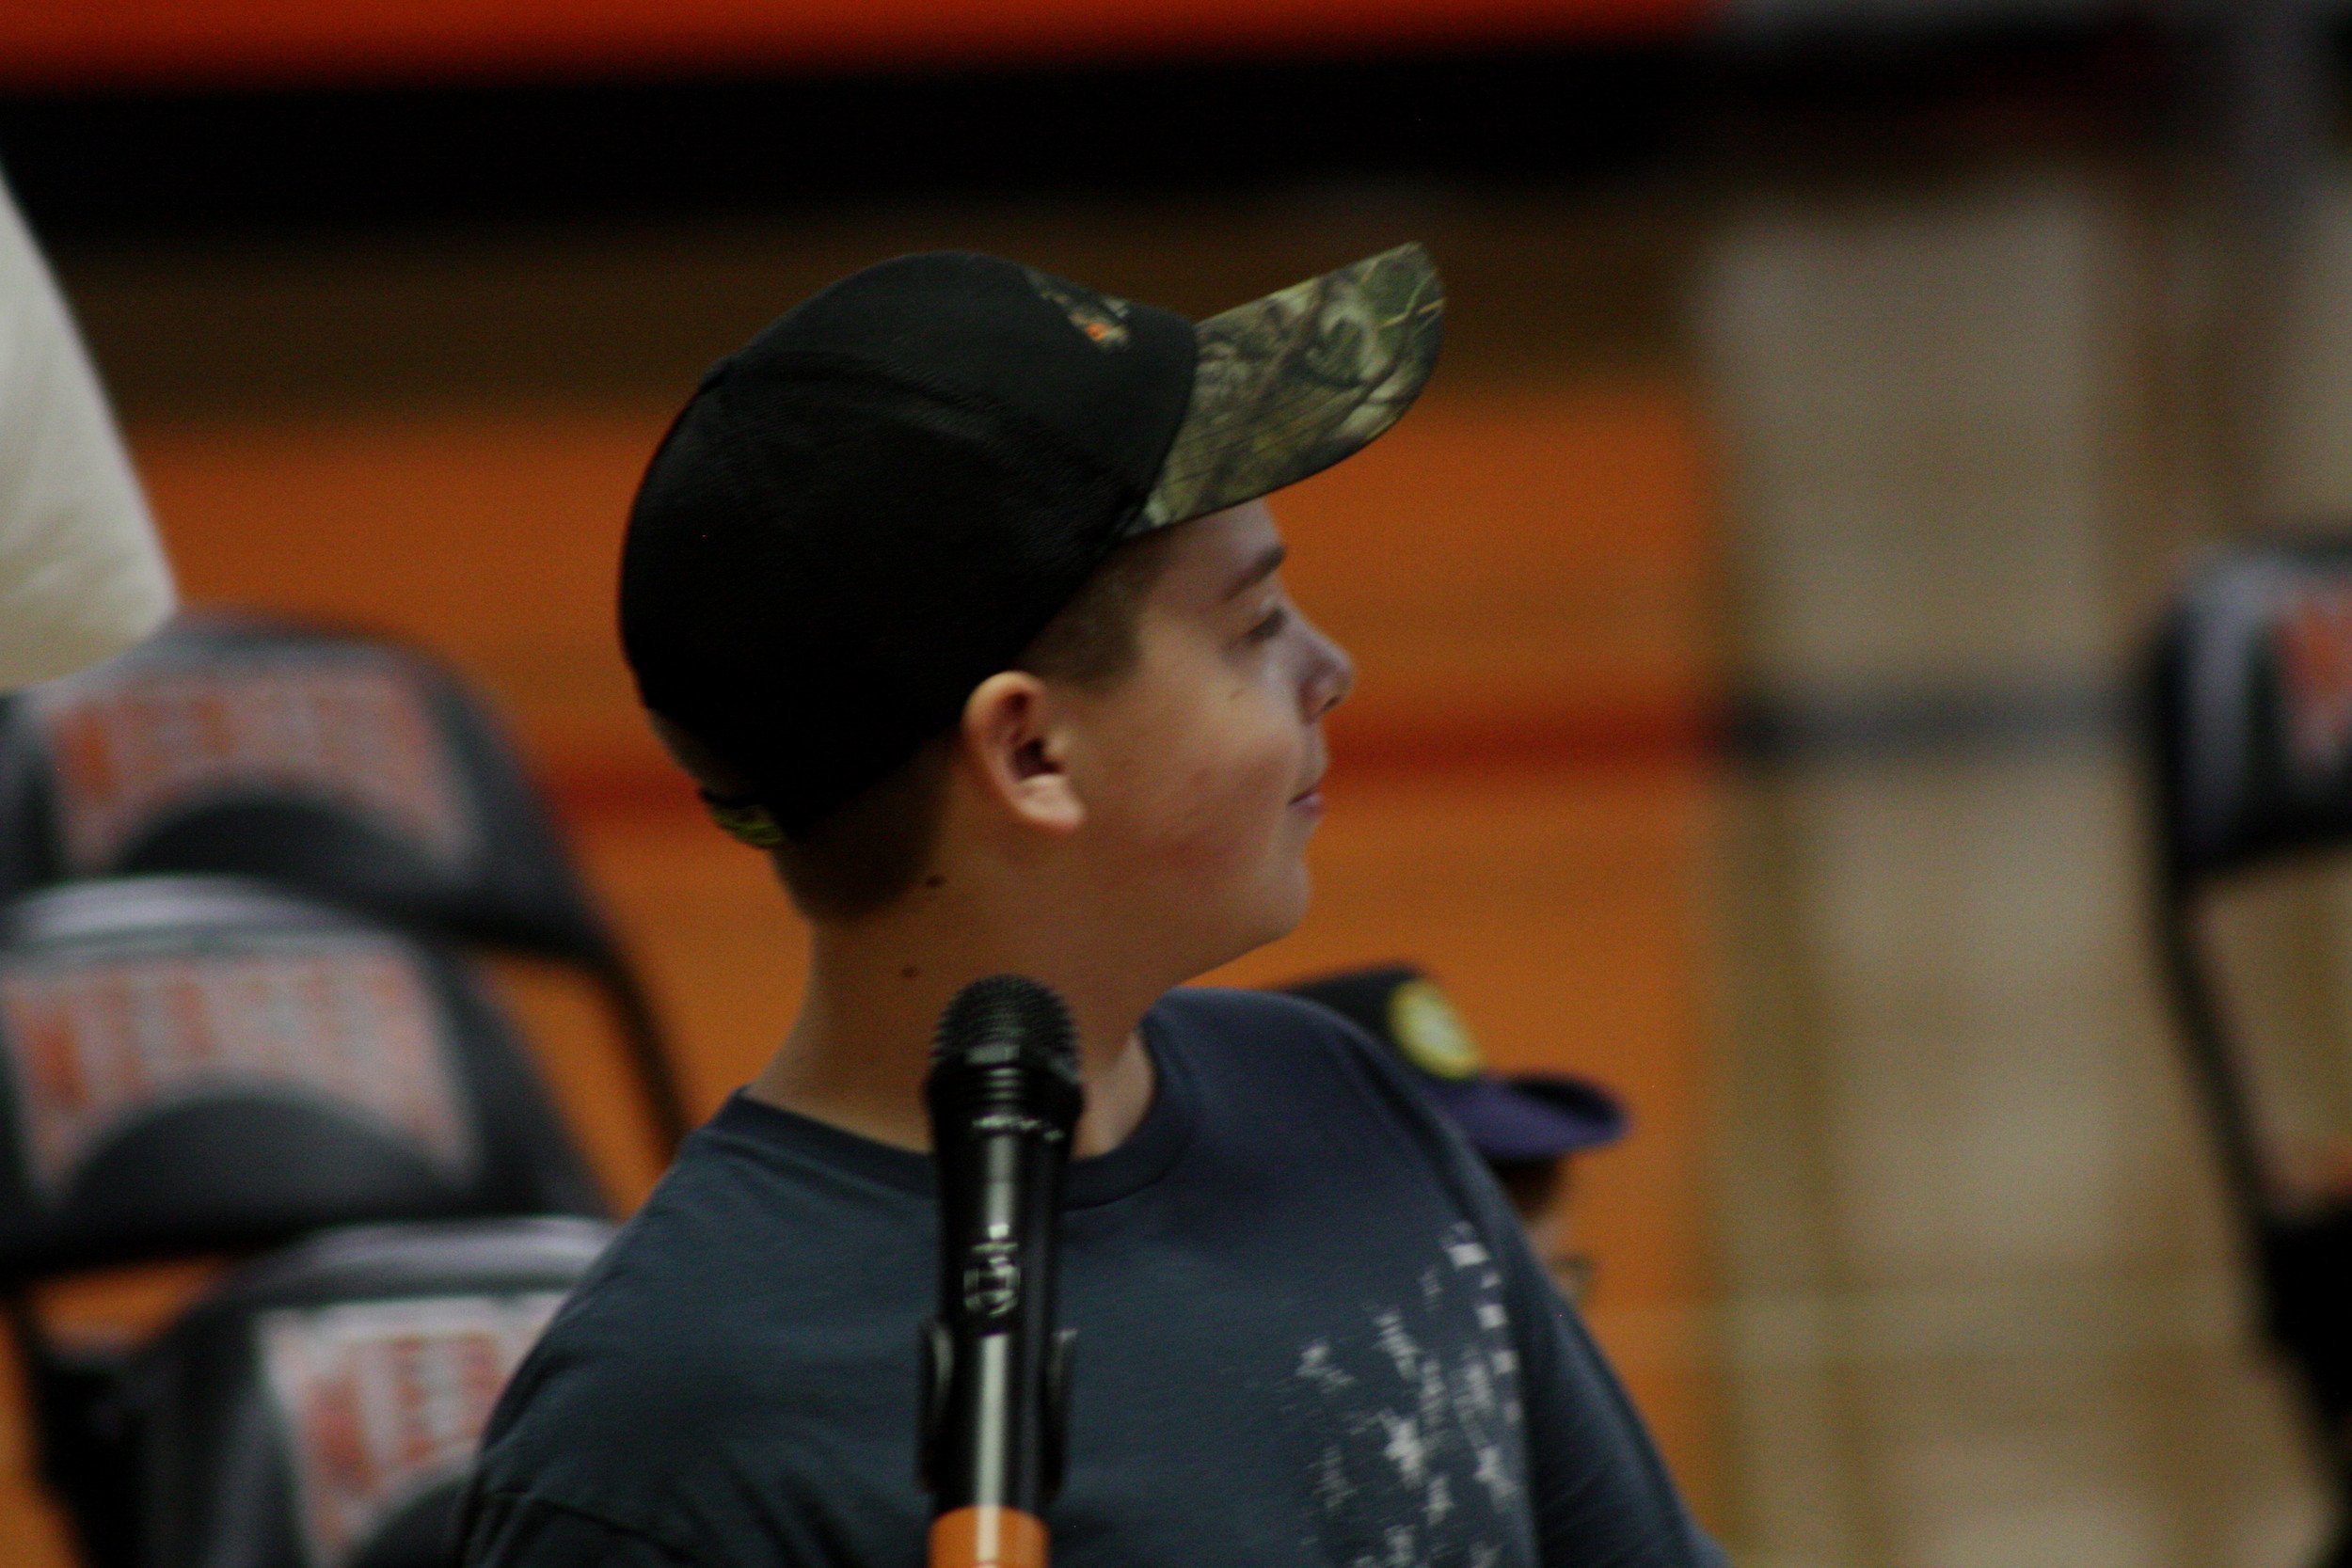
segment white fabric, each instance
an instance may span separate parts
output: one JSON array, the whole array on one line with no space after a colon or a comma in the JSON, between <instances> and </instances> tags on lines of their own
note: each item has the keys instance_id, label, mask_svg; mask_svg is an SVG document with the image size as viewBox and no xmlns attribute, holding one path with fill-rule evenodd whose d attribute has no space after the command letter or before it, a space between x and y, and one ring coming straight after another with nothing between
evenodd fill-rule
<instances>
[{"instance_id":1,"label":"white fabric","mask_svg":"<svg viewBox=\"0 0 2352 1568\"><path fill-rule=\"evenodd\" d=\"M172 578L144 499L88 358L55 282L4 185L0 183L0 691L55 678L125 650L158 627L175 605Z\"/></svg>"}]
</instances>

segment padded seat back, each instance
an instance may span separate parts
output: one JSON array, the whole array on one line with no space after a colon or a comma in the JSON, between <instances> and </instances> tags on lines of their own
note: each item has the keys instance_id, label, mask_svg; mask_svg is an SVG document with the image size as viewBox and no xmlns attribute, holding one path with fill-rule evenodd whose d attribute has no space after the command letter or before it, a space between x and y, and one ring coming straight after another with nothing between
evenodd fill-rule
<instances>
[{"instance_id":1,"label":"padded seat back","mask_svg":"<svg viewBox=\"0 0 2352 1568\"><path fill-rule=\"evenodd\" d=\"M435 1216L603 1212L603 1201L512 1029L456 958L396 928L275 889L229 878L130 878L48 889L0 913L0 1284L79 1267L269 1244L333 1225Z\"/></svg>"},{"instance_id":2,"label":"padded seat back","mask_svg":"<svg viewBox=\"0 0 2352 1568\"><path fill-rule=\"evenodd\" d=\"M454 934L581 962L610 961L612 948L552 825L485 707L447 670L404 645L275 620L215 615L185 617L129 655L12 698L0 714L0 895L64 880L141 872L196 871L250 875Z\"/></svg>"},{"instance_id":3,"label":"padded seat back","mask_svg":"<svg viewBox=\"0 0 2352 1568\"><path fill-rule=\"evenodd\" d=\"M2175 883L2185 886L2298 852L2352 844L2352 540L2286 542L2233 550L2208 561L2178 595L2157 639L2150 718L2164 867Z\"/></svg>"},{"instance_id":4,"label":"padded seat back","mask_svg":"<svg viewBox=\"0 0 2352 1568\"><path fill-rule=\"evenodd\" d=\"M131 1379L131 1413L141 1436L141 1560L146 1568L442 1568L454 1500L499 1392L532 1341L610 1239L609 1227L580 1221L541 1220L391 1227L329 1234L246 1267L191 1307L142 1357Z\"/></svg>"}]
</instances>

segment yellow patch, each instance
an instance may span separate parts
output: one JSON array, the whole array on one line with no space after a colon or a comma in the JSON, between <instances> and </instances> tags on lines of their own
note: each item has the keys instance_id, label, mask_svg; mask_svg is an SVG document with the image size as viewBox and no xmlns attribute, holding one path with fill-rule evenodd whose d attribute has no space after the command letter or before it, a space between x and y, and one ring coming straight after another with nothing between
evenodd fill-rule
<instances>
[{"instance_id":1,"label":"yellow patch","mask_svg":"<svg viewBox=\"0 0 2352 1568\"><path fill-rule=\"evenodd\" d=\"M1477 1076L1485 1068L1482 1053L1449 999L1433 982L1415 978L1397 988L1389 1002L1389 1032L1409 1060L1427 1073L1449 1079L1466 1079Z\"/></svg>"}]
</instances>

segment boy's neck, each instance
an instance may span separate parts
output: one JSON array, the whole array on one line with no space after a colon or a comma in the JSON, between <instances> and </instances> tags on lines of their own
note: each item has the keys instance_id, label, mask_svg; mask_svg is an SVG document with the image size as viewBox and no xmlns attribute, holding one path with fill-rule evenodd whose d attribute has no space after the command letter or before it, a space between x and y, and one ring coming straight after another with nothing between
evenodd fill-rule
<instances>
[{"instance_id":1,"label":"boy's neck","mask_svg":"<svg viewBox=\"0 0 2352 1568\"><path fill-rule=\"evenodd\" d=\"M929 1148L929 1125L921 1095L937 1022L955 993L971 981L997 972L1023 974L1056 989L1071 1011L1088 1096L1073 1148L1081 1158L1104 1152L1125 1139L1148 1110L1154 1085L1153 1067L1137 1033L1142 1014L1167 987L1156 982L1102 978L1106 968L1073 942L1007 940L973 942L970 933L990 930L990 924L916 912L843 925L818 924L812 928L808 979L800 1012L785 1042L747 1088L752 1097L871 1139L909 1148Z\"/></svg>"}]
</instances>

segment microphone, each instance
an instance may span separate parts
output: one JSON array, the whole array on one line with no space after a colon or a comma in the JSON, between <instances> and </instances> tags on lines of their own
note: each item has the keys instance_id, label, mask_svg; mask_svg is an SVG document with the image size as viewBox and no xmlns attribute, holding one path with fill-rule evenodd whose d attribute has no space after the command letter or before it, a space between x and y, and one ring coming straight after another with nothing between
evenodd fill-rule
<instances>
[{"instance_id":1,"label":"microphone","mask_svg":"<svg viewBox=\"0 0 2352 1568\"><path fill-rule=\"evenodd\" d=\"M941 1018L926 1088L940 1205L939 1308L923 1334L923 1411L917 1466L934 1499L929 1560L932 1568L1042 1568L1048 1553L1042 1512L1058 1489L1065 1464L1068 1385L1074 1331L1055 1329L1057 1236L1072 1133L1084 1101L1072 1026L1059 997L1038 982L1007 974L976 981L958 993Z\"/></svg>"}]
</instances>

